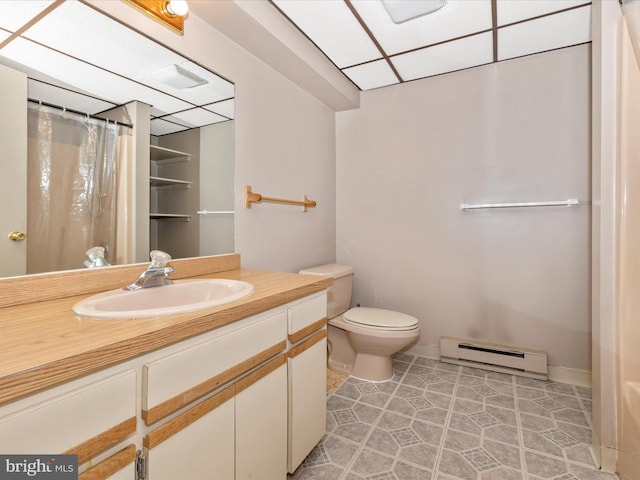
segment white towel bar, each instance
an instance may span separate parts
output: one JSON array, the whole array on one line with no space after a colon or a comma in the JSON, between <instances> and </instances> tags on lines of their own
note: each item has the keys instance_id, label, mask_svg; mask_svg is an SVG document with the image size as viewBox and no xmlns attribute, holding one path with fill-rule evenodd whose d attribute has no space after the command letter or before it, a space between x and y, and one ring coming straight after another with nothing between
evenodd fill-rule
<instances>
[{"instance_id":1,"label":"white towel bar","mask_svg":"<svg viewBox=\"0 0 640 480\"><path fill-rule=\"evenodd\" d=\"M460 210L478 209L497 208L508 208L531 207L563 206L567 206L571 207L580 205L579 199L569 199L564 201L529 202L511 203L478 204L460 204Z\"/></svg>"},{"instance_id":2,"label":"white towel bar","mask_svg":"<svg viewBox=\"0 0 640 480\"><path fill-rule=\"evenodd\" d=\"M236 212L232 211L216 211L204 210L200 210L196 212L199 215L205 215L224 214L233 214Z\"/></svg>"}]
</instances>

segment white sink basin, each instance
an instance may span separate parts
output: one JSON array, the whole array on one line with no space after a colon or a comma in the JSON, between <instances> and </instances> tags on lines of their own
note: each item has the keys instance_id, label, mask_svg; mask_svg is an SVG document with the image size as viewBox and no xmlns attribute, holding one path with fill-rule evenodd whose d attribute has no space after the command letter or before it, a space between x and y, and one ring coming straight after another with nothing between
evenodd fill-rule
<instances>
[{"instance_id":1,"label":"white sink basin","mask_svg":"<svg viewBox=\"0 0 640 480\"><path fill-rule=\"evenodd\" d=\"M179 280L169 285L130 291L119 289L97 294L75 304L72 308L73 312L79 316L102 319L130 319L184 313L218 306L241 299L253 293L254 287L249 283L237 280L223 279L202 279L198 280Z\"/></svg>"}]
</instances>

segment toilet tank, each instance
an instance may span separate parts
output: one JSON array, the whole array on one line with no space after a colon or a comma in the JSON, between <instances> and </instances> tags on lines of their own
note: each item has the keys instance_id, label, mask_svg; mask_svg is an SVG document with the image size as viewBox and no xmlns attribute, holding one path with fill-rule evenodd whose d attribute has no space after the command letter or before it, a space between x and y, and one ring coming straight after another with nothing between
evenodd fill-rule
<instances>
[{"instance_id":1,"label":"toilet tank","mask_svg":"<svg viewBox=\"0 0 640 480\"><path fill-rule=\"evenodd\" d=\"M333 277L333 285L328 288L328 319L334 318L340 315L349 309L351 304L353 268L351 266L335 264L327 264L298 271L301 274L329 276Z\"/></svg>"}]
</instances>

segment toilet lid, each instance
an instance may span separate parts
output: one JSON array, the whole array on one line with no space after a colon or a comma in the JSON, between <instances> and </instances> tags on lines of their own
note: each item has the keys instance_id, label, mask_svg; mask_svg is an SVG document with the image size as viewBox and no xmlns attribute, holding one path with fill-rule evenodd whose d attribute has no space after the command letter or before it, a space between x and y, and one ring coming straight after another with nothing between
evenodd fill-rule
<instances>
[{"instance_id":1,"label":"toilet lid","mask_svg":"<svg viewBox=\"0 0 640 480\"><path fill-rule=\"evenodd\" d=\"M419 321L414 317L399 312L375 308L357 307L349 310L343 314L343 318L346 322L367 327L391 330L409 330L417 327Z\"/></svg>"}]
</instances>

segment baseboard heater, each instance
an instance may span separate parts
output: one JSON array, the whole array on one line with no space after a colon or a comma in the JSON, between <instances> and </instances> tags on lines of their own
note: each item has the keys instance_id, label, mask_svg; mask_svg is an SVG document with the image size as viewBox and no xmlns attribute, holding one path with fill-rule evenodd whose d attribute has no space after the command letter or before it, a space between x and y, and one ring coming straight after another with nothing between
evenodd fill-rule
<instances>
[{"instance_id":1,"label":"baseboard heater","mask_svg":"<svg viewBox=\"0 0 640 480\"><path fill-rule=\"evenodd\" d=\"M440 353L442 362L466 366L509 374L519 375L537 379L546 380L548 375L547 360L547 354L541 351L461 339L449 337L440 337Z\"/></svg>"}]
</instances>

